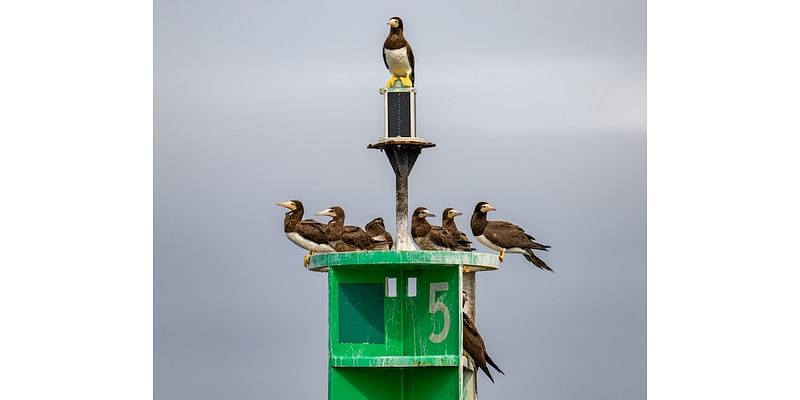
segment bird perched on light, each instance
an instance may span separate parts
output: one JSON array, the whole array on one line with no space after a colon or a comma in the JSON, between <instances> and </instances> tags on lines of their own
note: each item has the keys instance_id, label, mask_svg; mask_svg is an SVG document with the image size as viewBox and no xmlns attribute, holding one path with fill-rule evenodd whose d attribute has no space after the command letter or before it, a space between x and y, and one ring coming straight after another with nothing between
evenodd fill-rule
<instances>
[{"instance_id":1,"label":"bird perched on light","mask_svg":"<svg viewBox=\"0 0 800 400\"><path fill-rule=\"evenodd\" d=\"M325 225L311 219L302 220L304 212L303 202L296 200L283 201L276 205L290 210L285 214L284 223L284 231L288 239L300 247L310 252L304 258L304 266L308 266L311 256L315 253L321 253L334 252L334 248L327 243L329 242Z\"/></svg>"},{"instance_id":2,"label":"bird perched on light","mask_svg":"<svg viewBox=\"0 0 800 400\"><path fill-rule=\"evenodd\" d=\"M361 228L357 226L348 225L344 225L345 215L344 210L338 206L333 207L320 211L316 215L333 217L326 226L329 243L336 252L359 251L368 249L371 243L369 235Z\"/></svg>"},{"instance_id":3,"label":"bird perched on light","mask_svg":"<svg viewBox=\"0 0 800 400\"><path fill-rule=\"evenodd\" d=\"M400 79L404 87L414 87L414 73L415 61L411 46L404 37L403 22L400 17L391 17L387 23L390 27L389 33L384 43L383 50L383 57L385 65L392 75L387 84L387 88L393 86L396 80Z\"/></svg>"},{"instance_id":4,"label":"bird perched on light","mask_svg":"<svg viewBox=\"0 0 800 400\"><path fill-rule=\"evenodd\" d=\"M522 254L527 260L541 269L553 272L551 268L541 259L534 254L533 250L540 250L547 251L551 246L534 242L535 238L527 233L520 227L505 221L487 221L487 212L497 210L486 202L479 202L475 207L470 224L472 232L476 239L485 246L500 252L499 258L502 263L506 252Z\"/></svg>"},{"instance_id":5,"label":"bird perched on light","mask_svg":"<svg viewBox=\"0 0 800 400\"><path fill-rule=\"evenodd\" d=\"M458 244L457 240L442 227L432 225L425 219L428 217L434 217L435 215L424 207L417 207L412 215L411 233L413 239L421 250L462 250L462 246Z\"/></svg>"},{"instance_id":6,"label":"bird perched on light","mask_svg":"<svg viewBox=\"0 0 800 400\"><path fill-rule=\"evenodd\" d=\"M463 214L459 211L453 208L444 208L442 215L442 227L447 230L448 233L455 238L460 246L462 251L474 251L475 249L471 247L471 242L468 238L465 233L459 230L455 222L454 218Z\"/></svg>"},{"instance_id":7,"label":"bird perched on light","mask_svg":"<svg viewBox=\"0 0 800 400\"><path fill-rule=\"evenodd\" d=\"M504 375L504 373L491 358L486 350L484 341L477 329L475 322L466 312L462 312L463 324L463 349L473 360L478 367L479 367L494 384L494 380L487 365L491 365L494 369ZM469 297L466 292L462 290L462 310Z\"/></svg>"},{"instance_id":8,"label":"bird perched on light","mask_svg":"<svg viewBox=\"0 0 800 400\"><path fill-rule=\"evenodd\" d=\"M381 217L377 217L365 225L365 230L370 237L372 242L369 249L372 250L390 250L393 245L393 239L390 233L385 228L383 219Z\"/></svg>"}]
</instances>

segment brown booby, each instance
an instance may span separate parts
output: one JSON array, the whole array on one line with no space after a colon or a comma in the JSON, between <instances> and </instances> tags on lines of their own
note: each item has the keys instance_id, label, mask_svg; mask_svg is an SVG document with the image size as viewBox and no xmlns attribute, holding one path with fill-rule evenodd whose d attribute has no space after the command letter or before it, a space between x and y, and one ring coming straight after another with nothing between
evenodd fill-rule
<instances>
[{"instance_id":1,"label":"brown booby","mask_svg":"<svg viewBox=\"0 0 800 400\"><path fill-rule=\"evenodd\" d=\"M391 17L387 23L390 27L389 33L384 43L383 50L383 59L387 69L391 72L392 76L387 83L387 88L392 86L397 79L400 79L404 87L413 87L415 78L414 73L415 60L411 47L404 36L403 27L403 21L398 17Z\"/></svg>"},{"instance_id":2,"label":"brown booby","mask_svg":"<svg viewBox=\"0 0 800 400\"><path fill-rule=\"evenodd\" d=\"M335 251L340 252L367 250L370 246L371 242L369 235L361 228L357 226L348 225L344 226L345 215L344 210L338 206L334 206L315 214L317 215L333 217L326 226L329 243Z\"/></svg>"},{"instance_id":3,"label":"brown booby","mask_svg":"<svg viewBox=\"0 0 800 400\"><path fill-rule=\"evenodd\" d=\"M425 218L436 216L424 207L417 207L412 215L411 233L414 241L421 250L452 250L457 251L462 249L455 238L451 235L442 227L431 225Z\"/></svg>"},{"instance_id":4,"label":"brown booby","mask_svg":"<svg viewBox=\"0 0 800 400\"><path fill-rule=\"evenodd\" d=\"M328 235L324 224L310 219L302 220L304 209L302 202L298 200L291 200L282 202L276 204L290 210L285 214L284 223L284 231L288 239L300 247L310 252L304 258L304 265L307 266L310 260L310 256L316 253L334 252L333 247L329 245Z\"/></svg>"},{"instance_id":5,"label":"brown booby","mask_svg":"<svg viewBox=\"0 0 800 400\"><path fill-rule=\"evenodd\" d=\"M520 227L505 221L486 221L487 212L497 210L486 202L479 202L475 207L470 224L472 232L476 239L485 246L500 252L499 258L502 263L506 252L522 254L529 261L541 269L553 272L551 268L541 259L534 254L533 250L540 250L547 251L551 246L534 242L535 238L527 233Z\"/></svg>"},{"instance_id":6,"label":"brown booby","mask_svg":"<svg viewBox=\"0 0 800 400\"><path fill-rule=\"evenodd\" d=\"M383 219L381 217L377 217L365 225L365 230L370 237L372 243L369 249L372 250L390 250L393 245L393 239L390 233L385 228Z\"/></svg>"},{"instance_id":7,"label":"brown booby","mask_svg":"<svg viewBox=\"0 0 800 400\"><path fill-rule=\"evenodd\" d=\"M463 349L473 360L478 367L479 367L494 384L494 380L487 365L491 365L494 369L504 375L504 373L491 358L486 350L484 341L478 331L475 322L466 312L462 312L463 324ZM468 300L467 293L462 290L462 310L465 304Z\"/></svg>"},{"instance_id":8,"label":"brown booby","mask_svg":"<svg viewBox=\"0 0 800 400\"><path fill-rule=\"evenodd\" d=\"M463 215L461 212L453 208L444 208L442 215L442 227L455 238L460 246L462 251L473 251L476 249L471 247L471 243L465 233L460 231L457 226L454 219L457 216Z\"/></svg>"}]
</instances>

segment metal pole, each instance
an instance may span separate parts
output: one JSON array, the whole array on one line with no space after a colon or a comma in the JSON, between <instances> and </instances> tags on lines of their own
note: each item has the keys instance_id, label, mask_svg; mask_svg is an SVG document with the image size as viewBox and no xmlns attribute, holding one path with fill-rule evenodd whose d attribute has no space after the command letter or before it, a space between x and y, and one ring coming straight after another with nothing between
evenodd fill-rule
<instances>
[{"instance_id":1,"label":"metal pole","mask_svg":"<svg viewBox=\"0 0 800 400\"><path fill-rule=\"evenodd\" d=\"M469 301L465 304L464 308L464 312L468 315L475 321L475 315L476 293L475 289L476 283L476 272L464 272L463 277L463 289L467 294Z\"/></svg>"},{"instance_id":2,"label":"metal pole","mask_svg":"<svg viewBox=\"0 0 800 400\"><path fill-rule=\"evenodd\" d=\"M396 236L397 240L393 250L417 250L409 237L408 232L408 174L396 173Z\"/></svg>"},{"instance_id":3,"label":"metal pole","mask_svg":"<svg viewBox=\"0 0 800 400\"><path fill-rule=\"evenodd\" d=\"M464 313L470 317L475 321L475 309L476 299L475 294L476 272L467 272L465 271L462 276L463 282L462 281L463 288L469 300L464 305ZM464 400L477 400L477 393L478 368L474 361L470 363L471 373L471 378L469 381L465 381L465 385L469 385L471 388L464 393Z\"/></svg>"}]
</instances>

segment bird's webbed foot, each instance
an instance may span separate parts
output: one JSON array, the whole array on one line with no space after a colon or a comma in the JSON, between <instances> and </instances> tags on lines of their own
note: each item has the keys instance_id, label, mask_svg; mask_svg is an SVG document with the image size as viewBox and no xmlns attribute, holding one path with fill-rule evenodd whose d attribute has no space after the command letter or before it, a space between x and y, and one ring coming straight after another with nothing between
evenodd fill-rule
<instances>
[{"instance_id":1,"label":"bird's webbed foot","mask_svg":"<svg viewBox=\"0 0 800 400\"><path fill-rule=\"evenodd\" d=\"M389 88L393 86L396 80L398 80L398 77L393 74L392 74L391 78L387 81L387 83L386 87ZM401 81L402 83L402 80Z\"/></svg>"},{"instance_id":2,"label":"bird's webbed foot","mask_svg":"<svg viewBox=\"0 0 800 400\"><path fill-rule=\"evenodd\" d=\"M399 78L404 87L413 87L413 83L410 78L406 76L407 77L401 77Z\"/></svg>"},{"instance_id":3,"label":"bird's webbed foot","mask_svg":"<svg viewBox=\"0 0 800 400\"><path fill-rule=\"evenodd\" d=\"M500 262L503 262L505 257L505 249L501 249L500 253L498 257L499 257Z\"/></svg>"},{"instance_id":4,"label":"bird's webbed foot","mask_svg":"<svg viewBox=\"0 0 800 400\"><path fill-rule=\"evenodd\" d=\"M310 251L309 254L305 255L303 259L303 263L305 268L308 269L310 262L310 258L314 255L314 251Z\"/></svg>"}]
</instances>

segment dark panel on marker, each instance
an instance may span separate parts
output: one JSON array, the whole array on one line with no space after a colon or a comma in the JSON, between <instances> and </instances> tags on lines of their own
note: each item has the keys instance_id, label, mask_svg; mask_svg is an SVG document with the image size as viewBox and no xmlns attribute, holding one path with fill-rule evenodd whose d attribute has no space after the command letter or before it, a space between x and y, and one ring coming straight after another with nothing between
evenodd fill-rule
<instances>
[{"instance_id":1,"label":"dark panel on marker","mask_svg":"<svg viewBox=\"0 0 800 400\"><path fill-rule=\"evenodd\" d=\"M411 137L411 95L407 92L388 92L388 137Z\"/></svg>"},{"instance_id":2,"label":"dark panel on marker","mask_svg":"<svg viewBox=\"0 0 800 400\"><path fill-rule=\"evenodd\" d=\"M360 343L381 344L385 343L384 296L385 289L383 283L339 283L339 343Z\"/></svg>"}]
</instances>

